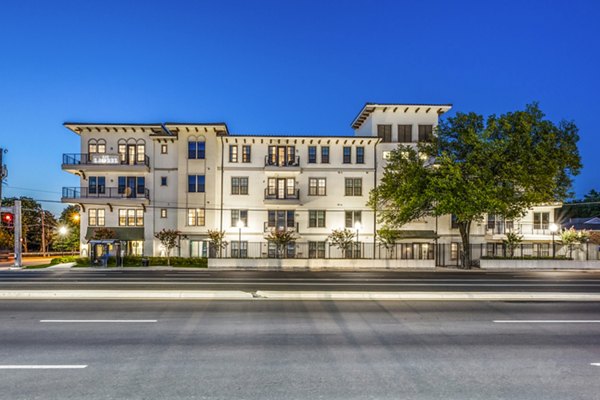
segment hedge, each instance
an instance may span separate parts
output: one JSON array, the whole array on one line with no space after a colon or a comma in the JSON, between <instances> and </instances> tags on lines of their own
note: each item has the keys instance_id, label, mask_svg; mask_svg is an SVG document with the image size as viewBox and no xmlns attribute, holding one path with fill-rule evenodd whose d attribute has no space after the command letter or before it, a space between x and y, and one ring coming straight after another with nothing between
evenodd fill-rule
<instances>
[{"instance_id":1,"label":"hedge","mask_svg":"<svg viewBox=\"0 0 600 400\"><path fill-rule=\"evenodd\" d=\"M123 267L141 267L143 258L148 259L150 266L167 266L167 257L153 257L131 256L125 256L123 259ZM174 267L183 267L208 268L207 258L188 257L170 257L170 265ZM75 262L77 267L90 267L90 262L89 258L73 257L75 258L67 261L59 261L62 262ZM116 257L109 257L108 262L108 267L116 267ZM66 258L65 256L60 259Z\"/></svg>"}]
</instances>

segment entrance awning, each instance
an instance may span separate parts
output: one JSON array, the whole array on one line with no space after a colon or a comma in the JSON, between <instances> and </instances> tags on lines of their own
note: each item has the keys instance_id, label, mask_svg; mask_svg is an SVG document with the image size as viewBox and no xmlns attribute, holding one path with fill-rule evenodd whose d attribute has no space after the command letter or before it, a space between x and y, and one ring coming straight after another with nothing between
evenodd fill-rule
<instances>
[{"instance_id":1,"label":"entrance awning","mask_svg":"<svg viewBox=\"0 0 600 400\"><path fill-rule=\"evenodd\" d=\"M101 227L107 229L114 231L116 235L116 239L123 241L139 241L144 240L144 227ZM89 241L93 237L94 233L97 229L102 229L97 227L96 228L88 227L86 233L85 239Z\"/></svg>"}]
</instances>

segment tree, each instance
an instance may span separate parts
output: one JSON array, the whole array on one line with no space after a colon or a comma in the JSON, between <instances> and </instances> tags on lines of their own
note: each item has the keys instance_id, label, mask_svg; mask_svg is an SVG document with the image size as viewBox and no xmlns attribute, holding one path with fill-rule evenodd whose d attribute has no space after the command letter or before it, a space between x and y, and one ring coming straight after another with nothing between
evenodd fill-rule
<instances>
[{"instance_id":1,"label":"tree","mask_svg":"<svg viewBox=\"0 0 600 400\"><path fill-rule=\"evenodd\" d=\"M159 232L155 233L155 238L157 238L165 248L167 256L167 265L170 266L170 254L172 249L176 247L179 236L181 232L177 230L163 229Z\"/></svg>"},{"instance_id":2,"label":"tree","mask_svg":"<svg viewBox=\"0 0 600 400\"><path fill-rule=\"evenodd\" d=\"M560 235L560 239L563 244L567 246L568 252L568 257L572 259L573 249L578 251L581 249L581 245L587 242L589 238L589 231L581 230L577 231L572 227L569 229L563 229Z\"/></svg>"},{"instance_id":3,"label":"tree","mask_svg":"<svg viewBox=\"0 0 600 400\"><path fill-rule=\"evenodd\" d=\"M506 219L515 219L523 216L530 207L539 204L559 202L570 196L572 177L580 172L581 163L577 146L578 130L574 123L562 121L557 125L546 119L536 103L522 110L498 116L492 115L485 120L482 116L474 113L460 113L440 123L436 130L436 136L432 143L419 143L418 147L400 146L392 152L384 169L381 184L370 193L369 205L378 212L379 221L387 226L397 228L418 218L454 214L462 241L462 268L471 267L470 231L472 223L483 219L487 213L501 214Z\"/></svg>"},{"instance_id":4,"label":"tree","mask_svg":"<svg viewBox=\"0 0 600 400\"><path fill-rule=\"evenodd\" d=\"M208 234L210 246L211 256L212 256L218 252L220 258L222 256L222 251L227 247L228 243L224 239L225 235L225 231L213 230L208 229Z\"/></svg>"},{"instance_id":5,"label":"tree","mask_svg":"<svg viewBox=\"0 0 600 400\"><path fill-rule=\"evenodd\" d=\"M393 256L397 241L399 238L399 231L395 229L391 229L387 228L382 228L377 231L377 239L380 245L386 249L386 251L390 253L390 256L394 257Z\"/></svg>"},{"instance_id":6,"label":"tree","mask_svg":"<svg viewBox=\"0 0 600 400\"><path fill-rule=\"evenodd\" d=\"M67 230L65 234L56 233L53 246L54 250L63 251L75 251L79 250L80 244L80 229L79 206L73 205L68 205L62 212L58 220L59 229L64 226Z\"/></svg>"},{"instance_id":7,"label":"tree","mask_svg":"<svg viewBox=\"0 0 600 400\"><path fill-rule=\"evenodd\" d=\"M354 243L355 237L355 233L348 229L334 229L327 239L329 242L338 248L343 252L345 258L352 258L352 247Z\"/></svg>"},{"instance_id":8,"label":"tree","mask_svg":"<svg viewBox=\"0 0 600 400\"><path fill-rule=\"evenodd\" d=\"M13 206L16 200L21 200L21 216L22 228L23 252L45 251L48 249L42 249L42 215L44 219L44 236L47 246L53 241L53 231L56 226L56 220L53 214L43 209L40 203L29 197L23 197L17 198L15 197L2 199L2 206ZM13 232L11 228L10 236L12 237Z\"/></svg>"},{"instance_id":9,"label":"tree","mask_svg":"<svg viewBox=\"0 0 600 400\"><path fill-rule=\"evenodd\" d=\"M290 229L272 229L265 237L266 240L275 244L277 249L277 254L278 258L285 254L285 250L289 244L297 240L298 236L294 230Z\"/></svg>"},{"instance_id":10,"label":"tree","mask_svg":"<svg viewBox=\"0 0 600 400\"><path fill-rule=\"evenodd\" d=\"M565 221L571 218L590 218L600 216L600 193L592 188L582 199L578 199L563 205L559 211L559 220Z\"/></svg>"},{"instance_id":11,"label":"tree","mask_svg":"<svg viewBox=\"0 0 600 400\"><path fill-rule=\"evenodd\" d=\"M506 232L506 238L502 240L504 246L508 252L508 257L514 257L514 252L515 250L523 240L523 236L515 232Z\"/></svg>"}]
</instances>

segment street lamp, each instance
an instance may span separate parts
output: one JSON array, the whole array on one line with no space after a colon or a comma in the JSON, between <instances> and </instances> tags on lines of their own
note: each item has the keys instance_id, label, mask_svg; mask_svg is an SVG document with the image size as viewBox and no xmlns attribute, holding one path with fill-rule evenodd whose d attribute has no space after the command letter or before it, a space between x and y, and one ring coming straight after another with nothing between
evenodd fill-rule
<instances>
[{"instance_id":1,"label":"street lamp","mask_svg":"<svg viewBox=\"0 0 600 400\"><path fill-rule=\"evenodd\" d=\"M75 222L79 222L80 218L80 215L78 214L73 214L72 219Z\"/></svg>"},{"instance_id":2,"label":"street lamp","mask_svg":"<svg viewBox=\"0 0 600 400\"><path fill-rule=\"evenodd\" d=\"M557 224L553 223L551 225L550 223L549 229L552 235L552 257L554 260L555 256L555 235L559 228Z\"/></svg>"},{"instance_id":3,"label":"street lamp","mask_svg":"<svg viewBox=\"0 0 600 400\"><path fill-rule=\"evenodd\" d=\"M59 226L58 233L62 236L66 235L68 231L67 227L63 226L61 226L60 228Z\"/></svg>"},{"instance_id":4,"label":"street lamp","mask_svg":"<svg viewBox=\"0 0 600 400\"><path fill-rule=\"evenodd\" d=\"M355 258L360 258L360 253L359 236L359 232L362 227L362 225L360 221L356 221L354 226L356 230L356 246L358 257Z\"/></svg>"},{"instance_id":5,"label":"street lamp","mask_svg":"<svg viewBox=\"0 0 600 400\"><path fill-rule=\"evenodd\" d=\"M240 259L242 254L241 251L241 235L242 229L245 225L242 219L238 219L236 225L239 230L238 250L238 256Z\"/></svg>"}]
</instances>

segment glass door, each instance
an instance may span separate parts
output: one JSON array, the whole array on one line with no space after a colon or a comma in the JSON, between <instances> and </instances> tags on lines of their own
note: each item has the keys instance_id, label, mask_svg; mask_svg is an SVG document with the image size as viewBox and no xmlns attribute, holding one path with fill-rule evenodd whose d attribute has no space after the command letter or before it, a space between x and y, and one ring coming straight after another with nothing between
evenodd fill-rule
<instances>
[{"instance_id":1,"label":"glass door","mask_svg":"<svg viewBox=\"0 0 600 400\"><path fill-rule=\"evenodd\" d=\"M134 165L136 161L136 145L128 145L127 148L127 164L132 165Z\"/></svg>"},{"instance_id":2,"label":"glass door","mask_svg":"<svg viewBox=\"0 0 600 400\"><path fill-rule=\"evenodd\" d=\"M128 198L135 198L136 196L136 177L127 177L127 185L126 194Z\"/></svg>"},{"instance_id":3,"label":"glass door","mask_svg":"<svg viewBox=\"0 0 600 400\"><path fill-rule=\"evenodd\" d=\"M281 166L285 166L286 160L286 146L278 146L277 149L278 165Z\"/></svg>"},{"instance_id":4,"label":"glass door","mask_svg":"<svg viewBox=\"0 0 600 400\"><path fill-rule=\"evenodd\" d=\"M284 178L281 178L277 179L277 197L278 199L282 199L286 198L286 179Z\"/></svg>"}]
</instances>

